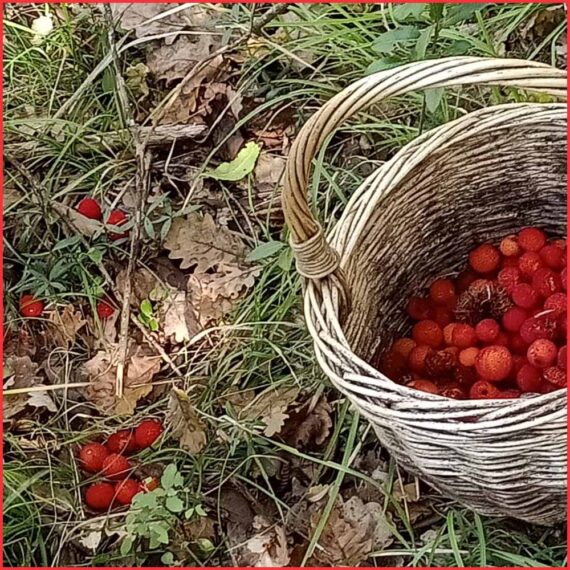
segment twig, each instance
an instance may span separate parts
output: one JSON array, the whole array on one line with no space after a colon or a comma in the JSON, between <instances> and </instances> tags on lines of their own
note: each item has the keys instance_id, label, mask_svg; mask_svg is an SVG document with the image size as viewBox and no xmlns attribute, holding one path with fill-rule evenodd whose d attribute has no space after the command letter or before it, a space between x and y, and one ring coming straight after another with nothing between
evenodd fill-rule
<instances>
[{"instance_id":1,"label":"twig","mask_svg":"<svg viewBox=\"0 0 570 570\"><path fill-rule=\"evenodd\" d=\"M262 29L274 19L278 16L283 14L287 12L292 5L288 3L280 3L278 4L273 4L271 8L264 14L254 21L250 29L250 35L260 35Z\"/></svg>"}]
</instances>

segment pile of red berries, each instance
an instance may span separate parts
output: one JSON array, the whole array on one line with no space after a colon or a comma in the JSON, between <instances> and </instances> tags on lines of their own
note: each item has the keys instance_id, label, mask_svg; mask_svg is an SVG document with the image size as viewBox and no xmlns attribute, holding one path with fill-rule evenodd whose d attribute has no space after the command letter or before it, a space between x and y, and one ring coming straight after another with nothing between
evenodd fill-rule
<instances>
[{"instance_id":1,"label":"pile of red berries","mask_svg":"<svg viewBox=\"0 0 570 570\"><path fill-rule=\"evenodd\" d=\"M92 484L86 489L84 497L86 505L96 511L107 511L112 505L117 506L129 505L136 494L143 491L150 491L158 487L158 480L152 478L142 483L132 476L134 467L126 456L130 455L149 447L158 439L163 430L162 424L158 420L150 419L142 421L134 430L120 430L110 436L104 445L96 442L92 442L85 445L79 450L79 461L83 470L91 474L100 474L107 480Z\"/></svg>"},{"instance_id":2,"label":"pile of red berries","mask_svg":"<svg viewBox=\"0 0 570 570\"><path fill-rule=\"evenodd\" d=\"M531 227L504 238L497 247L489 242L481 245L469 253L469 268L453 278L438 278L431 284L427 297L410 297L406 311L414 323L411 338L399 338L382 356L379 369L390 379L416 389L457 399L516 398L523 393L546 393L567 387L566 337L567 324L566 239L549 239L541 229Z\"/></svg>"}]
</instances>

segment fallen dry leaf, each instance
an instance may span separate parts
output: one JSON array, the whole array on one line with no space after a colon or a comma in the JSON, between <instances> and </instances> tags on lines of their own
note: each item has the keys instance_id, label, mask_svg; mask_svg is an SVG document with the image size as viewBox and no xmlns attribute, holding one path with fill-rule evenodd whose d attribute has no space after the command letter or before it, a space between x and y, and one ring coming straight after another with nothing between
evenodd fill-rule
<instances>
[{"instance_id":1,"label":"fallen dry leaf","mask_svg":"<svg viewBox=\"0 0 570 570\"><path fill-rule=\"evenodd\" d=\"M196 412L187 394L183 391L177 388L173 388L170 395L167 423L171 428L172 436L178 439L181 447L191 453L196 454L200 453L204 448L207 442L205 430L205 426Z\"/></svg>"},{"instance_id":2,"label":"fallen dry leaf","mask_svg":"<svg viewBox=\"0 0 570 570\"><path fill-rule=\"evenodd\" d=\"M200 328L192 312L187 299L187 293L183 291L175 291L173 290L170 297L163 302L159 311L159 320L162 324L162 330L167 338L172 338L175 343L182 343L188 341L199 332Z\"/></svg>"},{"instance_id":3,"label":"fallen dry leaf","mask_svg":"<svg viewBox=\"0 0 570 570\"><path fill-rule=\"evenodd\" d=\"M266 567L284 567L288 565L290 560L288 550L287 539L283 527L279 525L270 525L268 521L263 517L258 515L254 518L253 525L253 529L257 531L255 535L248 539L241 549L239 560L241 566Z\"/></svg>"},{"instance_id":4,"label":"fallen dry leaf","mask_svg":"<svg viewBox=\"0 0 570 570\"><path fill-rule=\"evenodd\" d=\"M3 390L25 389L38 386L42 386L42 379L38 375L38 370L39 366L30 359L29 356L10 356L5 359L4 366L3 377L4 381L3 386ZM3 394L3 419L6 420L12 418L22 411L29 405L38 408L47 408L49 411L56 412L57 408L47 391L35 391L15 394Z\"/></svg>"},{"instance_id":5,"label":"fallen dry leaf","mask_svg":"<svg viewBox=\"0 0 570 570\"><path fill-rule=\"evenodd\" d=\"M290 445L298 449L316 448L323 444L328 438L333 424L331 417L332 408L325 397L321 397L314 406L311 399L301 406L288 411L288 418L280 432L281 437Z\"/></svg>"},{"instance_id":6,"label":"fallen dry leaf","mask_svg":"<svg viewBox=\"0 0 570 570\"><path fill-rule=\"evenodd\" d=\"M79 311L76 311L74 304L69 304L64 307L62 311L58 310L51 313L49 317L49 321L52 325L50 329L55 345L60 347L67 348L75 343L77 333L87 322Z\"/></svg>"},{"instance_id":7,"label":"fallen dry leaf","mask_svg":"<svg viewBox=\"0 0 570 570\"><path fill-rule=\"evenodd\" d=\"M151 392L153 376L160 370L160 358L146 354L144 348L138 345L131 345L125 371L123 397L119 399L115 394L118 351L117 345L107 351L100 351L92 358L81 366L81 371L90 383L85 390L85 396L106 414L129 415L133 413L138 400Z\"/></svg>"},{"instance_id":8,"label":"fallen dry leaf","mask_svg":"<svg viewBox=\"0 0 570 570\"><path fill-rule=\"evenodd\" d=\"M69 221L70 224L81 234L88 237L93 237L103 232L104 226L99 221L88 218L79 213L75 210L63 204L55 202L51 202L51 207L63 218Z\"/></svg>"}]
</instances>

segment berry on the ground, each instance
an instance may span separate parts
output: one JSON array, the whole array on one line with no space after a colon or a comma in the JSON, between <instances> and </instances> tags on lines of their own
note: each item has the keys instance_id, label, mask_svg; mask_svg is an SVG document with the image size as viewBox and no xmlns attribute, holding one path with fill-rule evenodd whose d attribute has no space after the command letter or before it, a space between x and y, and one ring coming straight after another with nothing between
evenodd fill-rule
<instances>
[{"instance_id":1,"label":"berry on the ground","mask_svg":"<svg viewBox=\"0 0 570 570\"><path fill-rule=\"evenodd\" d=\"M19 302L19 306L20 314L25 317L39 317L43 313L44 307L44 303L40 300L30 294L26 294L21 297Z\"/></svg>"},{"instance_id":2,"label":"berry on the ground","mask_svg":"<svg viewBox=\"0 0 570 570\"><path fill-rule=\"evenodd\" d=\"M143 420L135 430L135 437L137 445L141 450L151 446L156 441L163 431L163 426L158 420L151 419L147 420Z\"/></svg>"},{"instance_id":3,"label":"berry on the ground","mask_svg":"<svg viewBox=\"0 0 570 570\"><path fill-rule=\"evenodd\" d=\"M103 444L92 442L85 445L80 449L79 458L81 464L84 470L90 473L97 473L101 471L103 466L104 460L108 457L109 453L108 449Z\"/></svg>"},{"instance_id":4,"label":"berry on the ground","mask_svg":"<svg viewBox=\"0 0 570 570\"><path fill-rule=\"evenodd\" d=\"M114 453L109 455L104 459L103 464L102 472L104 476L110 479L121 479L126 478L131 467L130 463L124 456Z\"/></svg>"},{"instance_id":5,"label":"berry on the ground","mask_svg":"<svg viewBox=\"0 0 570 570\"><path fill-rule=\"evenodd\" d=\"M501 381L508 377L512 367L512 356L510 352L506 347L497 345L493 345L482 348L475 359L475 367L477 372L484 380L491 381Z\"/></svg>"},{"instance_id":6,"label":"berry on the ground","mask_svg":"<svg viewBox=\"0 0 570 570\"><path fill-rule=\"evenodd\" d=\"M115 484L114 490L115 492L115 500L121 505L129 505L132 501L135 495L144 490L143 489L140 483L130 478L128 478Z\"/></svg>"},{"instance_id":7,"label":"berry on the ground","mask_svg":"<svg viewBox=\"0 0 570 570\"><path fill-rule=\"evenodd\" d=\"M102 482L98 482L88 487L85 494L85 503L92 509L98 511L106 511L110 506L113 501L115 493L114 487L110 483Z\"/></svg>"},{"instance_id":8,"label":"berry on the ground","mask_svg":"<svg viewBox=\"0 0 570 570\"><path fill-rule=\"evenodd\" d=\"M77 205L76 210L82 215L88 218L98 220L102 220L102 213L101 208L99 204L96 200L87 197L82 199Z\"/></svg>"},{"instance_id":9,"label":"berry on the ground","mask_svg":"<svg viewBox=\"0 0 570 570\"><path fill-rule=\"evenodd\" d=\"M149 492L154 490L160 486L160 481L155 477L148 477L142 481L141 485L144 492Z\"/></svg>"},{"instance_id":10,"label":"berry on the ground","mask_svg":"<svg viewBox=\"0 0 570 570\"><path fill-rule=\"evenodd\" d=\"M123 211L119 210L113 210L109 215L106 221L106 224L112 226L119 226L124 225L127 221L127 215ZM128 232L121 233L111 232L109 234L109 238L113 240L121 239L127 236Z\"/></svg>"},{"instance_id":11,"label":"berry on the ground","mask_svg":"<svg viewBox=\"0 0 570 570\"><path fill-rule=\"evenodd\" d=\"M97 313L100 319L104 320L111 317L114 314L115 310L113 306L107 302L103 300L98 300L96 307Z\"/></svg>"},{"instance_id":12,"label":"berry on the ground","mask_svg":"<svg viewBox=\"0 0 570 570\"><path fill-rule=\"evenodd\" d=\"M135 440L133 430L123 429L125 430L120 430L110 436L106 442L106 446L110 453L121 454L129 454L134 453L137 449L137 445Z\"/></svg>"}]
</instances>

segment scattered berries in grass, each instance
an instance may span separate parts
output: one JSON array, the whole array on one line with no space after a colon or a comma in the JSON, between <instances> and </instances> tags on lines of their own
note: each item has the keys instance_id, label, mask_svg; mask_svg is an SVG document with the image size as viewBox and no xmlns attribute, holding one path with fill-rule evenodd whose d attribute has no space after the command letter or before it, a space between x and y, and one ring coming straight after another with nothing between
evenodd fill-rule
<instances>
[{"instance_id":1,"label":"scattered berries in grass","mask_svg":"<svg viewBox=\"0 0 570 570\"><path fill-rule=\"evenodd\" d=\"M500 327L498 323L493 319L483 319L476 325L475 330L476 335L478 340L482 342L487 344L491 343L495 341L500 331Z\"/></svg>"},{"instance_id":2,"label":"scattered berries in grass","mask_svg":"<svg viewBox=\"0 0 570 570\"><path fill-rule=\"evenodd\" d=\"M112 484L105 482L98 482L88 487L85 494L85 503L92 509L98 511L106 511L110 507L115 495L115 490Z\"/></svg>"},{"instance_id":3,"label":"scattered berries in grass","mask_svg":"<svg viewBox=\"0 0 570 570\"><path fill-rule=\"evenodd\" d=\"M106 446L110 453L119 454L131 454L137 451L137 446L134 435L133 430L123 429L111 435L106 442Z\"/></svg>"},{"instance_id":4,"label":"scattered berries in grass","mask_svg":"<svg viewBox=\"0 0 570 570\"><path fill-rule=\"evenodd\" d=\"M518 233L518 245L524 250L528 252L539 252L546 244L546 236L544 232L538 228L534 227L528 227L530 228L525 228Z\"/></svg>"},{"instance_id":5,"label":"scattered berries in grass","mask_svg":"<svg viewBox=\"0 0 570 570\"><path fill-rule=\"evenodd\" d=\"M529 347L527 351L527 358L530 364L538 368L546 368L552 366L556 360L558 351L556 345L551 341L547 339L536 339Z\"/></svg>"},{"instance_id":6,"label":"scattered berries in grass","mask_svg":"<svg viewBox=\"0 0 570 570\"><path fill-rule=\"evenodd\" d=\"M113 210L109 215L106 222L107 225L116 226L120 226L125 224L127 220L127 215L123 211L119 210ZM127 236L128 232L121 233L109 232L109 238L113 240L121 239Z\"/></svg>"},{"instance_id":7,"label":"scattered berries in grass","mask_svg":"<svg viewBox=\"0 0 570 570\"><path fill-rule=\"evenodd\" d=\"M430 317L430 305L429 301L425 298L415 296L410 298L407 305L407 312L410 317L414 320L419 321L427 319Z\"/></svg>"},{"instance_id":8,"label":"scattered berries in grass","mask_svg":"<svg viewBox=\"0 0 570 570\"><path fill-rule=\"evenodd\" d=\"M425 374L425 362L427 357L433 350L432 348L426 345L419 345L414 347L410 353L408 359L408 366L411 371L418 374Z\"/></svg>"},{"instance_id":9,"label":"scattered berries in grass","mask_svg":"<svg viewBox=\"0 0 570 570\"><path fill-rule=\"evenodd\" d=\"M435 304L442 305L447 305L455 299L456 295L456 290L454 282L451 279L443 278L434 281L431 285L429 291L430 297Z\"/></svg>"},{"instance_id":10,"label":"scattered berries in grass","mask_svg":"<svg viewBox=\"0 0 570 570\"><path fill-rule=\"evenodd\" d=\"M526 364L521 367L516 376L517 385L522 392L533 392L540 393L542 383L541 376L541 370L529 364Z\"/></svg>"},{"instance_id":11,"label":"scattered berries in grass","mask_svg":"<svg viewBox=\"0 0 570 570\"><path fill-rule=\"evenodd\" d=\"M481 274L486 274L491 273L498 269L501 257L498 249L491 244L482 244L473 250L469 255L469 263L473 270Z\"/></svg>"},{"instance_id":12,"label":"scattered berries in grass","mask_svg":"<svg viewBox=\"0 0 570 570\"><path fill-rule=\"evenodd\" d=\"M439 348L443 341L443 332L441 327L433 320L422 320L414 325L412 332L412 339L419 345L426 345L435 348Z\"/></svg>"},{"instance_id":13,"label":"scattered berries in grass","mask_svg":"<svg viewBox=\"0 0 570 570\"><path fill-rule=\"evenodd\" d=\"M431 381L423 379L417 379L410 381L407 385L408 387L424 392L435 394L439 394L439 389L435 383Z\"/></svg>"},{"instance_id":14,"label":"scattered berries in grass","mask_svg":"<svg viewBox=\"0 0 570 570\"><path fill-rule=\"evenodd\" d=\"M469 391L469 397L472 399L495 399L500 397L500 391L498 387L493 384L485 380L479 380L474 383L471 387Z\"/></svg>"},{"instance_id":15,"label":"scattered berries in grass","mask_svg":"<svg viewBox=\"0 0 570 570\"><path fill-rule=\"evenodd\" d=\"M565 250L553 244L546 244L539 252L540 258L546 266L554 270L559 271L563 269L565 265Z\"/></svg>"},{"instance_id":16,"label":"scattered berries in grass","mask_svg":"<svg viewBox=\"0 0 570 570\"><path fill-rule=\"evenodd\" d=\"M544 309L553 312L551 313L556 317L563 315L567 310L567 297L565 293L558 292L560 293L555 293L547 298L544 304Z\"/></svg>"},{"instance_id":17,"label":"scattered berries in grass","mask_svg":"<svg viewBox=\"0 0 570 570\"><path fill-rule=\"evenodd\" d=\"M129 505L132 501L135 495L143 491L143 489L140 483L133 479L129 478L115 484L114 490L115 492L115 500L121 505Z\"/></svg>"},{"instance_id":18,"label":"scattered berries in grass","mask_svg":"<svg viewBox=\"0 0 570 570\"><path fill-rule=\"evenodd\" d=\"M567 372L561 368L557 366L553 366L547 368L543 373L543 378L549 383L557 387L562 388L567 386Z\"/></svg>"},{"instance_id":19,"label":"scattered berries in grass","mask_svg":"<svg viewBox=\"0 0 570 570\"><path fill-rule=\"evenodd\" d=\"M565 345L560 348L558 352L557 363L558 367L559 367L565 371L566 371L567 367L567 346Z\"/></svg>"},{"instance_id":20,"label":"scattered berries in grass","mask_svg":"<svg viewBox=\"0 0 570 570\"><path fill-rule=\"evenodd\" d=\"M20 314L25 317L39 317L43 313L44 307L44 303L31 294L26 294L21 297L19 302L19 306Z\"/></svg>"},{"instance_id":21,"label":"scattered berries in grass","mask_svg":"<svg viewBox=\"0 0 570 570\"><path fill-rule=\"evenodd\" d=\"M542 260L539 254L535 252L524 252L520 257L518 261L518 267L522 275L527 277L531 277L539 268L543 266Z\"/></svg>"},{"instance_id":22,"label":"scattered berries in grass","mask_svg":"<svg viewBox=\"0 0 570 570\"><path fill-rule=\"evenodd\" d=\"M115 310L113 306L107 302L103 300L98 300L96 307L97 313L100 319L104 320L111 317L114 314Z\"/></svg>"},{"instance_id":23,"label":"scattered berries in grass","mask_svg":"<svg viewBox=\"0 0 570 570\"><path fill-rule=\"evenodd\" d=\"M135 437L137 445L141 450L149 447L156 441L163 431L163 426L158 420L150 419L141 422L135 431Z\"/></svg>"},{"instance_id":24,"label":"scattered berries in grass","mask_svg":"<svg viewBox=\"0 0 570 570\"><path fill-rule=\"evenodd\" d=\"M509 267L501 269L498 274L497 279L498 284L505 289L511 295L516 285L518 285L521 281L521 273L518 267Z\"/></svg>"},{"instance_id":25,"label":"scattered berries in grass","mask_svg":"<svg viewBox=\"0 0 570 570\"><path fill-rule=\"evenodd\" d=\"M562 290L561 280L559 274L548 268L540 268L532 275L532 288L542 297L546 298Z\"/></svg>"},{"instance_id":26,"label":"scattered berries in grass","mask_svg":"<svg viewBox=\"0 0 570 570\"><path fill-rule=\"evenodd\" d=\"M119 480L127 477L128 473L131 468L130 462L123 456L117 453L114 453L107 456L103 462L102 474L106 477L115 480Z\"/></svg>"},{"instance_id":27,"label":"scattered berries in grass","mask_svg":"<svg viewBox=\"0 0 570 570\"><path fill-rule=\"evenodd\" d=\"M475 359L475 367L477 372L484 380L491 381L501 381L508 377L512 367L512 355L506 346L492 345L482 348Z\"/></svg>"},{"instance_id":28,"label":"scattered berries in grass","mask_svg":"<svg viewBox=\"0 0 570 570\"><path fill-rule=\"evenodd\" d=\"M530 309L538 305L539 300L539 296L535 289L530 285L526 283L520 283L514 287L512 293L512 301L518 306L524 309Z\"/></svg>"},{"instance_id":29,"label":"scattered berries in grass","mask_svg":"<svg viewBox=\"0 0 570 570\"><path fill-rule=\"evenodd\" d=\"M108 449L100 443L93 442L85 445L80 449L79 458L81 464L84 470L90 473L97 473L102 470L104 461L108 457L109 453Z\"/></svg>"},{"instance_id":30,"label":"scattered berries in grass","mask_svg":"<svg viewBox=\"0 0 570 570\"><path fill-rule=\"evenodd\" d=\"M102 213L100 205L97 201L92 198L83 198L77 205L76 210L82 215L90 219L98 220L102 220Z\"/></svg>"},{"instance_id":31,"label":"scattered berries in grass","mask_svg":"<svg viewBox=\"0 0 570 570\"><path fill-rule=\"evenodd\" d=\"M521 249L518 243L516 235L509 235L502 239L500 243L499 248L500 252L506 257L514 257L520 255Z\"/></svg>"},{"instance_id":32,"label":"scattered berries in grass","mask_svg":"<svg viewBox=\"0 0 570 570\"><path fill-rule=\"evenodd\" d=\"M475 345L477 341L477 338L474 327L464 323L457 323L452 332L452 345L457 347L461 349L464 349Z\"/></svg>"}]
</instances>

